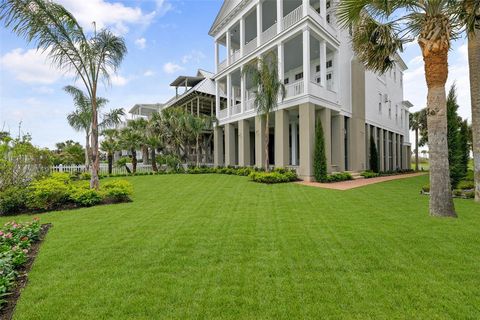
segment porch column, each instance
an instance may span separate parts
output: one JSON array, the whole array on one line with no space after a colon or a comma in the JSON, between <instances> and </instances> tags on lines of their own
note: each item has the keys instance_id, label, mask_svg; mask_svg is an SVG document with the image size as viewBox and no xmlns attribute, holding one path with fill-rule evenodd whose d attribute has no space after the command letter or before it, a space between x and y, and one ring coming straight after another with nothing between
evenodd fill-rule
<instances>
[{"instance_id":1,"label":"porch column","mask_svg":"<svg viewBox=\"0 0 480 320\"><path fill-rule=\"evenodd\" d=\"M378 140L377 127L374 126L373 129L373 138L376 148L377 152L377 156L379 160L379 146L377 142ZM380 169L379 167L378 170Z\"/></svg>"},{"instance_id":2,"label":"porch column","mask_svg":"<svg viewBox=\"0 0 480 320\"><path fill-rule=\"evenodd\" d=\"M259 1L256 6L257 20L257 46L260 46L261 44L262 26L262 3L263 2Z\"/></svg>"},{"instance_id":3,"label":"porch column","mask_svg":"<svg viewBox=\"0 0 480 320\"><path fill-rule=\"evenodd\" d=\"M332 133L331 126L331 110L328 108L324 108L320 110L319 114L319 118L321 122L324 134L325 148L325 152L327 164L327 170L329 173L332 172L332 146L331 131Z\"/></svg>"},{"instance_id":4,"label":"porch column","mask_svg":"<svg viewBox=\"0 0 480 320\"><path fill-rule=\"evenodd\" d=\"M220 112L220 90L218 80L219 79L215 80L215 114L218 119Z\"/></svg>"},{"instance_id":5,"label":"porch column","mask_svg":"<svg viewBox=\"0 0 480 320\"><path fill-rule=\"evenodd\" d=\"M297 140L298 131L297 129L298 123L299 122L295 121L291 123L291 162L292 166L296 166L298 165L297 158L298 153L297 150L298 149Z\"/></svg>"},{"instance_id":6,"label":"porch column","mask_svg":"<svg viewBox=\"0 0 480 320\"><path fill-rule=\"evenodd\" d=\"M310 103L306 103L299 106L299 118L300 140L300 161L299 174L300 178L306 181L313 181L313 161L314 145L315 123L315 108L314 104Z\"/></svg>"},{"instance_id":7,"label":"porch column","mask_svg":"<svg viewBox=\"0 0 480 320\"><path fill-rule=\"evenodd\" d=\"M385 168L385 139L384 130L382 129L380 129L380 142L378 147L379 153L380 170L381 172L386 171Z\"/></svg>"},{"instance_id":8,"label":"porch column","mask_svg":"<svg viewBox=\"0 0 480 320\"><path fill-rule=\"evenodd\" d=\"M278 34L282 31L283 27L283 1L285 0L276 0L277 2L277 34Z\"/></svg>"},{"instance_id":9,"label":"porch column","mask_svg":"<svg viewBox=\"0 0 480 320\"><path fill-rule=\"evenodd\" d=\"M239 156L238 163L240 167L250 166L250 128L249 121L244 119L238 122L238 136L239 150L238 154Z\"/></svg>"},{"instance_id":10,"label":"porch column","mask_svg":"<svg viewBox=\"0 0 480 320\"><path fill-rule=\"evenodd\" d=\"M230 123L224 126L225 130L225 166L231 166L235 165L235 129L234 125Z\"/></svg>"},{"instance_id":11,"label":"porch column","mask_svg":"<svg viewBox=\"0 0 480 320\"><path fill-rule=\"evenodd\" d=\"M201 115L200 114L200 99L201 98L197 97L197 116Z\"/></svg>"},{"instance_id":12,"label":"porch column","mask_svg":"<svg viewBox=\"0 0 480 320\"><path fill-rule=\"evenodd\" d=\"M302 0L303 10L303 15L304 17L308 15L308 9L310 6L309 0Z\"/></svg>"},{"instance_id":13,"label":"porch column","mask_svg":"<svg viewBox=\"0 0 480 320\"><path fill-rule=\"evenodd\" d=\"M240 56L243 56L245 40L245 18L242 16L240 20Z\"/></svg>"},{"instance_id":14,"label":"porch column","mask_svg":"<svg viewBox=\"0 0 480 320\"><path fill-rule=\"evenodd\" d=\"M281 168L285 168L289 163L289 112L286 110L277 110L275 113L275 161L275 166Z\"/></svg>"},{"instance_id":15,"label":"porch column","mask_svg":"<svg viewBox=\"0 0 480 320\"><path fill-rule=\"evenodd\" d=\"M230 117L231 115L231 103L232 99L231 84L231 76L229 73L227 76L227 116Z\"/></svg>"},{"instance_id":16,"label":"porch column","mask_svg":"<svg viewBox=\"0 0 480 320\"><path fill-rule=\"evenodd\" d=\"M335 167L331 170L341 172L345 170L345 132L344 123L345 123L343 115L336 115L332 117L332 166Z\"/></svg>"},{"instance_id":17,"label":"porch column","mask_svg":"<svg viewBox=\"0 0 480 320\"><path fill-rule=\"evenodd\" d=\"M278 75L279 79L283 84L284 72L284 47L283 43L281 43L277 45L278 69Z\"/></svg>"},{"instance_id":18,"label":"porch column","mask_svg":"<svg viewBox=\"0 0 480 320\"><path fill-rule=\"evenodd\" d=\"M223 135L223 128L218 125L214 127L214 166L216 167L223 166L224 162L223 155L224 155L223 148L223 140L224 142Z\"/></svg>"},{"instance_id":19,"label":"porch column","mask_svg":"<svg viewBox=\"0 0 480 320\"><path fill-rule=\"evenodd\" d=\"M308 27L305 27L303 31L303 73L304 89L304 93L307 94L309 90L310 74L310 31Z\"/></svg>"},{"instance_id":20,"label":"porch column","mask_svg":"<svg viewBox=\"0 0 480 320\"><path fill-rule=\"evenodd\" d=\"M321 80L320 82L322 86L326 86L326 57L327 53L326 48L326 42L325 40L321 40L320 43L320 76Z\"/></svg>"},{"instance_id":21,"label":"porch column","mask_svg":"<svg viewBox=\"0 0 480 320\"><path fill-rule=\"evenodd\" d=\"M261 168L264 166L265 154L265 142L264 135L266 128L266 122L264 117L260 116L256 116L255 119L255 162L256 167Z\"/></svg>"},{"instance_id":22,"label":"porch column","mask_svg":"<svg viewBox=\"0 0 480 320\"><path fill-rule=\"evenodd\" d=\"M215 65L214 63L215 69L215 74L219 73L218 72L219 58L219 45L216 39L214 43L215 53L214 57L215 61ZM177 86L177 90L178 92L178 88Z\"/></svg>"},{"instance_id":23,"label":"porch column","mask_svg":"<svg viewBox=\"0 0 480 320\"><path fill-rule=\"evenodd\" d=\"M397 166L397 134L395 133L393 133L392 144L392 161L393 165L392 166L393 170L396 170Z\"/></svg>"},{"instance_id":24,"label":"porch column","mask_svg":"<svg viewBox=\"0 0 480 320\"><path fill-rule=\"evenodd\" d=\"M323 20L324 19L326 18L326 13L327 9L326 4L326 0L320 0L320 14Z\"/></svg>"},{"instance_id":25,"label":"porch column","mask_svg":"<svg viewBox=\"0 0 480 320\"><path fill-rule=\"evenodd\" d=\"M210 112L211 110L210 116L214 116L214 101L212 98L210 101Z\"/></svg>"},{"instance_id":26,"label":"porch column","mask_svg":"<svg viewBox=\"0 0 480 320\"><path fill-rule=\"evenodd\" d=\"M245 108L246 102L245 103L246 91L246 80L244 75L242 71L240 75L241 96L240 100L241 102L241 112L242 114L245 112Z\"/></svg>"},{"instance_id":27,"label":"porch column","mask_svg":"<svg viewBox=\"0 0 480 320\"><path fill-rule=\"evenodd\" d=\"M402 164L402 150L401 139L401 135L399 134L397 134L397 166L399 169L403 169Z\"/></svg>"},{"instance_id":28,"label":"porch column","mask_svg":"<svg viewBox=\"0 0 480 320\"><path fill-rule=\"evenodd\" d=\"M370 135L371 137L370 125L368 124L366 124L365 141L365 168L368 170L372 169L370 167Z\"/></svg>"},{"instance_id":29,"label":"porch column","mask_svg":"<svg viewBox=\"0 0 480 320\"><path fill-rule=\"evenodd\" d=\"M231 61L231 39L230 30L227 30L226 36L227 56L227 65L230 65Z\"/></svg>"}]
</instances>

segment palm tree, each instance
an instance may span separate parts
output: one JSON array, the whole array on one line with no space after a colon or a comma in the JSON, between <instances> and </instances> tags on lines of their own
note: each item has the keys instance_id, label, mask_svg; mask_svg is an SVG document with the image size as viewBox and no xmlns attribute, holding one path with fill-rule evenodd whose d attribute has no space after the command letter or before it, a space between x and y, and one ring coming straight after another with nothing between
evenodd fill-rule
<instances>
[{"instance_id":1,"label":"palm tree","mask_svg":"<svg viewBox=\"0 0 480 320\"><path fill-rule=\"evenodd\" d=\"M84 85L88 95L92 109L91 134L92 162L90 187L98 189L99 185L98 173L100 164L99 160L97 95L99 80L109 80L110 72L115 72L120 65L127 51L124 39L115 35L110 31L103 29L88 38L83 29L73 15L61 5L49 0L1 0L0 5L0 20L18 36L23 37L29 42L34 42L39 50L47 53L53 64L59 69L66 71L73 71L75 75Z\"/></svg>"},{"instance_id":2,"label":"palm tree","mask_svg":"<svg viewBox=\"0 0 480 320\"><path fill-rule=\"evenodd\" d=\"M265 170L269 171L269 115L277 108L279 96L280 95L282 102L285 97L285 87L278 74L278 64L276 55L272 53L265 57L258 59L258 65L254 64L247 64L242 71L244 75L251 77L253 85L256 89L254 92L255 99L254 101L256 110L264 119L266 124L264 133L265 149L264 148L265 156L264 164Z\"/></svg>"},{"instance_id":3,"label":"palm tree","mask_svg":"<svg viewBox=\"0 0 480 320\"><path fill-rule=\"evenodd\" d=\"M151 117L148 123L146 135L145 140L146 145L150 148L151 155L152 169L154 172L158 172L158 169L156 159L156 151L164 146L164 132L163 128L161 115L159 112L155 112Z\"/></svg>"},{"instance_id":4,"label":"palm tree","mask_svg":"<svg viewBox=\"0 0 480 320\"><path fill-rule=\"evenodd\" d=\"M420 126L419 121L419 113L418 111L414 113L410 113L410 121L409 119L410 130L413 130L415 134L415 170L419 172L419 154L418 150L419 146L419 130Z\"/></svg>"},{"instance_id":5,"label":"palm tree","mask_svg":"<svg viewBox=\"0 0 480 320\"><path fill-rule=\"evenodd\" d=\"M207 120L202 116L196 116L190 115L188 118L188 125L190 129L191 134L195 141L196 162L196 166L199 167L200 163L200 137L202 133L206 130L207 122Z\"/></svg>"},{"instance_id":6,"label":"palm tree","mask_svg":"<svg viewBox=\"0 0 480 320\"><path fill-rule=\"evenodd\" d=\"M402 50L404 43L417 38L424 59L426 80L428 89L427 108L428 137L430 156L430 214L434 216L445 216L456 217L452 196L448 159L446 101L445 85L448 75L448 55L451 39L456 36L458 31L455 27L456 17L451 5L451 0L408 0L396 1L374 0L342 0L338 6L338 20L342 27L351 29L353 33L352 38L352 46L358 59L364 64L367 69L383 74L394 66L397 52Z\"/></svg>"},{"instance_id":7,"label":"palm tree","mask_svg":"<svg viewBox=\"0 0 480 320\"><path fill-rule=\"evenodd\" d=\"M136 151L140 146L140 141L142 137L139 132L130 126L127 126L121 130L119 136L119 140L120 146L124 149L131 151L132 171L135 175L137 167L137 156Z\"/></svg>"},{"instance_id":8,"label":"palm tree","mask_svg":"<svg viewBox=\"0 0 480 320\"><path fill-rule=\"evenodd\" d=\"M472 113L472 143L474 159L475 202L480 202L480 67L479 69L480 61L480 1L476 0L464 0L457 2L459 17L467 32L468 44L468 53L470 80L471 107Z\"/></svg>"},{"instance_id":9,"label":"palm tree","mask_svg":"<svg viewBox=\"0 0 480 320\"><path fill-rule=\"evenodd\" d=\"M101 150L107 153L108 167L108 175L112 174L113 163L114 153L120 149L119 146L118 136L119 132L115 129L105 129L107 130L103 130L102 134L104 138L100 144L100 146Z\"/></svg>"},{"instance_id":10,"label":"palm tree","mask_svg":"<svg viewBox=\"0 0 480 320\"><path fill-rule=\"evenodd\" d=\"M148 124L147 120L143 118L138 118L127 122L127 126L133 129L137 134L139 138L138 139L138 145L142 152L142 155L143 163L146 164L148 163L148 147L145 142L146 133Z\"/></svg>"}]
</instances>

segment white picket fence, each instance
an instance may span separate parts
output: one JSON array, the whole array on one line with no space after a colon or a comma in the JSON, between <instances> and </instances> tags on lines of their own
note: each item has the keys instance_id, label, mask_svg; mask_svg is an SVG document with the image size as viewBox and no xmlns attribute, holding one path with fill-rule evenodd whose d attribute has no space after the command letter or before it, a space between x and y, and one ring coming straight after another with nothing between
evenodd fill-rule
<instances>
[{"instance_id":1,"label":"white picket fence","mask_svg":"<svg viewBox=\"0 0 480 320\"><path fill-rule=\"evenodd\" d=\"M87 172L85 165L60 165L56 166L51 166L50 169L53 172L64 172L73 174ZM152 172L152 166L147 164L139 163L137 165L137 173ZM112 168L112 175L121 174L127 174L128 172L124 166L120 167L114 165ZM100 170L99 174L108 174L108 164L100 163ZM130 170L132 170L132 164L127 164Z\"/></svg>"}]
</instances>

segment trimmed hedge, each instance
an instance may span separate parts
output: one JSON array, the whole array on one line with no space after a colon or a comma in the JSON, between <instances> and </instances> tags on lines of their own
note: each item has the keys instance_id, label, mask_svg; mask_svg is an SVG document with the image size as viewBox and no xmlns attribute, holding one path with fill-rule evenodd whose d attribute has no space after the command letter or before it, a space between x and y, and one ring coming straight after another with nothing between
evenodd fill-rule
<instances>
[{"instance_id":1,"label":"trimmed hedge","mask_svg":"<svg viewBox=\"0 0 480 320\"><path fill-rule=\"evenodd\" d=\"M297 176L295 172L291 171L279 169L280 170L275 170L271 172L251 172L249 175L250 180L260 183L271 184L291 182L297 180Z\"/></svg>"},{"instance_id":2,"label":"trimmed hedge","mask_svg":"<svg viewBox=\"0 0 480 320\"><path fill-rule=\"evenodd\" d=\"M345 172L341 173L336 173L328 175L325 182L328 183L344 181L353 180L352 174Z\"/></svg>"}]
</instances>

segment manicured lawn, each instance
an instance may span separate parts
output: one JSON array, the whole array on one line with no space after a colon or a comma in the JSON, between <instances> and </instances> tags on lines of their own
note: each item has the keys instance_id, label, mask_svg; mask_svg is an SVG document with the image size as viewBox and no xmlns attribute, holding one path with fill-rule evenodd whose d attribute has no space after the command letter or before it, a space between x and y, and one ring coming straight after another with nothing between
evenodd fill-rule
<instances>
[{"instance_id":1,"label":"manicured lawn","mask_svg":"<svg viewBox=\"0 0 480 320\"><path fill-rule=\"evenodd\" d=\"M54 224L43 244L17 308L15 319L349 319L480 319L480 207L469 200L456 200L459 219L434 219L427 215L428 198L418 194L420 187L428 181L425 176L379 184L347 191L326 190L290 184L270 186L251 183L244 177L216 175L191 176L190 175L131 177L136 192L132 203L45 214L40 219Z\"/></svg>"}]
</instances>

